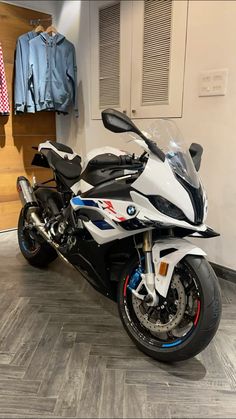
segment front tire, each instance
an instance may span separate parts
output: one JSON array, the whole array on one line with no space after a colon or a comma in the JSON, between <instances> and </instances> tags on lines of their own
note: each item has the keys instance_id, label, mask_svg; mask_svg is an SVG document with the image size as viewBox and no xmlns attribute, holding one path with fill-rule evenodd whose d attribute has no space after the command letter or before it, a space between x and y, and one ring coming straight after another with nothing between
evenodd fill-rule
<instances>
[{"instance_id":1,"label":"front tire","mask_svg":"<svg viewBox=\"0 0 236 419\"><path fill-rule=\"evenodd\" d=\"M137 270L138 263L136 258L132 261L123 273L119 284L118 297L118 307L120 316L125 329L140 350L152 357L163 362L173 362L182 361L195 356L205 348L210 342L217 331L221 315L221 295L218 280L212 268L205 258L198 256L187 255L177 266L173 274L172 278L172 282L176 271L186 292L186 303L187 301L187 290L189 290L191 285L187 280L191 275L195 289L192 298L193 302L192 319L189 326L189 331L186 327L184 334L176 337L173 333L174 329L163 334L154 333L152 327L147 329L145 321L141 324L139 315L137 318L137 303L135 311L133 295L129 285L132 276ZM190 272L183 277L181 277L181 272ZM181 321L187 322L184 316ZM197 301L193 300L194 294ZM171 285L168 294L171 292ZM145 318L147 320L147 313Z\"/></svg>"},{"instance_id":2,"label":"front tire","mask_svg":"<svg viewBox=\"0 0 236 419\"><path fill-rule=\"evenodd\" d=\"M28 262L32 265L36 267L41 267L39 268L45 267L50 263L56 259L58 255L56 251L44 240L40 236L37 241L36 234L32 235L30 230L24 217L24 210L22 209L20 213L18 224L18 241L20 249L22 254Z\"/></svg>"}]
</instances>

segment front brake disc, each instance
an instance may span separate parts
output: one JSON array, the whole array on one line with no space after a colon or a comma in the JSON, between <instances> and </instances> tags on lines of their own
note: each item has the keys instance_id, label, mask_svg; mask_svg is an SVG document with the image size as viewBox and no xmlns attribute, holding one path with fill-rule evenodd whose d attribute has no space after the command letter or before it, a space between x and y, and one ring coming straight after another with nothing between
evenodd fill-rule
<instances>
[{"instance_id":1,"label":"front brake disc","mask_svg":"<svg viewBox=\"0 0 236 419\"><path fill-rule=\"evenodd\" d=\"M171 282L171 292L175 293L176 297L175 302L176 312L173 314L169 314L167 322L163 322L160 315L162 308L159 306L151 308L151 315L150 312L150 307L144 305L143 301L138 298L133 294L132 299L133 306L135 313L141 324L149 330L154 333L165 333L170 331L178 326L182 319L185 311L186 303L185 291L179 276L175 274ZM168 310L168 301L163 309Z\"/></svg>"}]
</instances>

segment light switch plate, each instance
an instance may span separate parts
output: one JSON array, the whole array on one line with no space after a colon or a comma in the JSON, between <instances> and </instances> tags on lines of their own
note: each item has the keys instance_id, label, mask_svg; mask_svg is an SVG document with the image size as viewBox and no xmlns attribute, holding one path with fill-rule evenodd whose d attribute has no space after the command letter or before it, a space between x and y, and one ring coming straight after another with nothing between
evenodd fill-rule
<instances>
[{"instance_id":1,"label":"light switch plate","mask_svg":"<svg viewBox=\"0 0 236 419\"><path fill-rule=\"evenodd\" d=\"M227 87L228 73L228 69L221 69L217 70L211 70L203 72L200 74L199 83L199 97L208 96L221 96L226 94Z\"/></svg>"}]
</instances>

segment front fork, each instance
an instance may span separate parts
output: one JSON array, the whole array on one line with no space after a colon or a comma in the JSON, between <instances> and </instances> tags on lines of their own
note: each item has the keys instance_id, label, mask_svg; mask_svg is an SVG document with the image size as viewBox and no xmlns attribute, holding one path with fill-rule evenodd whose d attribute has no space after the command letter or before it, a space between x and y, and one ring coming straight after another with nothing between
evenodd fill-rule
<instances>
[{"instance_id":1,"label":"front fork","mask_svg":"<svg viewBox=\"0 0 236 419\"><path fill-rule=\"evenodd\" d=\"M157 239L153 245L152 238L152 231L146 231L143 236L143 249L145 260L145 270L143 274L141 272L141 281L135 289L131 288L134 295L138 298L145 301L150 306L154 306L158 305L159 297L160 296L166 299L175 267L186 255L201 256L206 256L206 253L201 249L197 247L192 243L185 239L181 239L176 237L169 237L158 240ZM144 285L148 294L145 296L139 292ZM164 250L164 256L161 254Z\"/></svg>"},{"instance_id":2,"label":"front fork","mask_svg":"<svg viewBox=\"0 0 236 419\"><path fill-rule=\"evenodd\" d=\"M155 285L155 275L153 266L152 253L153 242L152 241L152 230L149 230L143 233L143 250L145 262L145 273L141 274L142 280L140 284L137 289L132 291L137 297L142 299L150 306L154 306L158 305L159 298L156 292ZM143 284L147 291L147 295L143 296L138 293L138 288L139 290Z\"/></svg>"}]
</instances>

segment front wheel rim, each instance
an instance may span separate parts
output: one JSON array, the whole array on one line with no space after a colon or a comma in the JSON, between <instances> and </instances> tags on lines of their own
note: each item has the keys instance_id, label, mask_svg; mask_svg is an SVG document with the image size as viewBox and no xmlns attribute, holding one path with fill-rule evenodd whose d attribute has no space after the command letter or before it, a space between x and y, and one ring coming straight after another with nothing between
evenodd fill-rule
<instances>
[{"instance_id":1,"label":"front wheel rim","mask_svg":"<svg viewBox=\"0 0 236 419\"><path fill-rule=\"evenodd\" d=\"M123 301L125 313L125 317L127 317L126 322L129 328L131 328L133 333L144 343L161 348L162 350L178 346L182 344L192 336L198 326L201 315L201 309L203 305L203 298L199 281L196 274L186 262L180 262L175 269L175 274L182 275L181 278L186 293L187 305L183 318L179 324L181 326L181 322L185 323L189 326L182 329L182 334L180 333L181 327L179 329L178 333L173 329L165 334L157 334L150 332L140 320L140 318L136 313L132 303L132 299L133 295L131 290L129 288L129 284L132 278L132 271L131 275L127 275L124 282L123 295ZM192 307L189 307L189 295L191 295L193 300ZM185 274L187 269L188 275Z\"/></svg>"}]
</instances>

